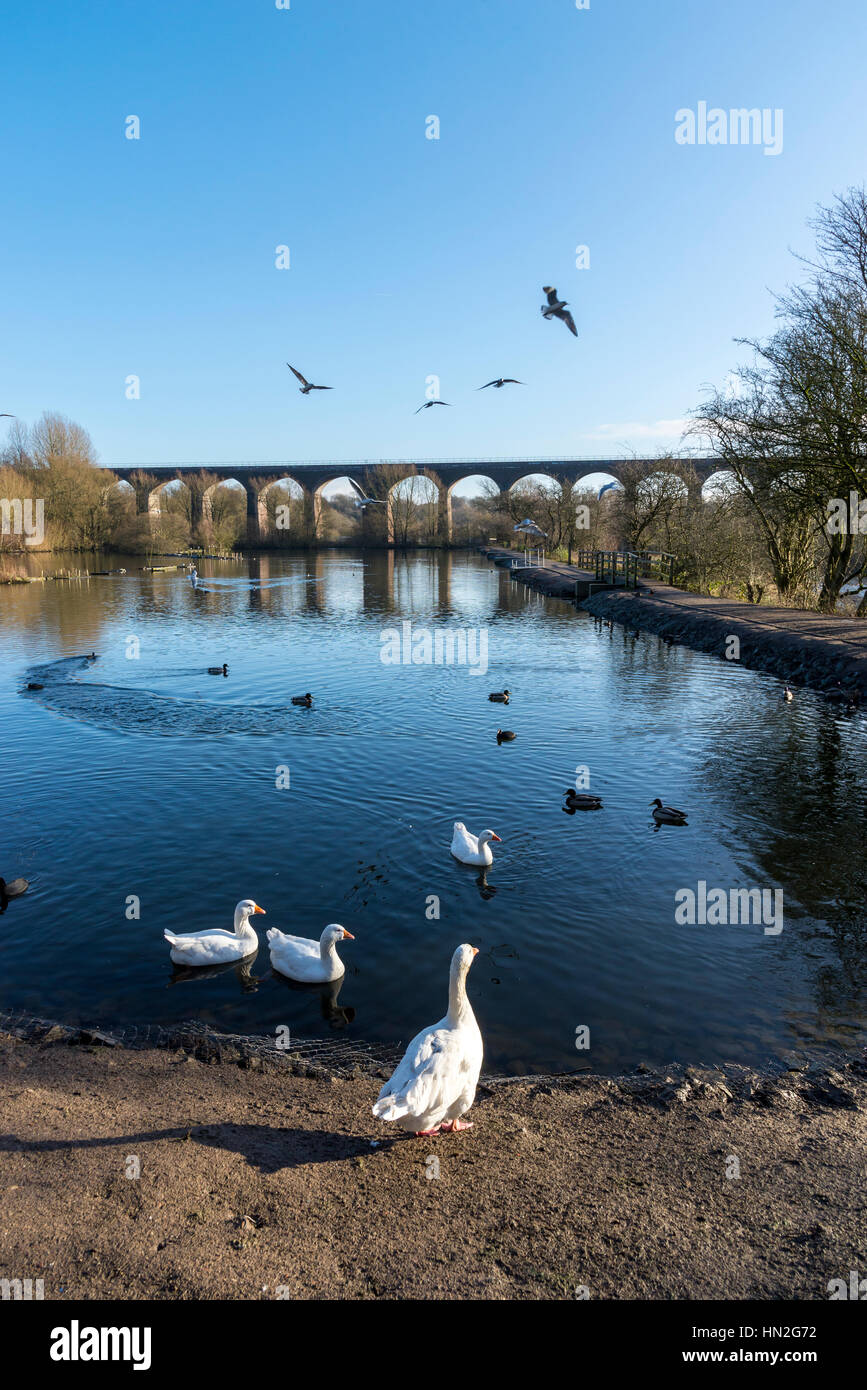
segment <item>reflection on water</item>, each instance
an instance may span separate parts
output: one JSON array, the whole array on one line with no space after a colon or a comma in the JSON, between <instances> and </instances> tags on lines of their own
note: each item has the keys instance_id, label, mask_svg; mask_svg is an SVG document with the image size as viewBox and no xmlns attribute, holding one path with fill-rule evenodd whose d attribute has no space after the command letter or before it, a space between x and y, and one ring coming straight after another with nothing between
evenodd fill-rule
<instances>
[{"instance_id":1,"label":"reflection on water","mask_svg":"<svg viewBox=\"0 0 867 1390\"><path fill-rule=\"evenodd\" d=\"M617 1070L641 1060L758 1061L771 1054L862 1040L867 986L866 721L804 692L786 706L776 681L642 634L627 633L532 593L473 555L362 555L339 551L201 563L196 591L183 570L145 574L137 557L92 560L91 569L126 567L126 575L0 589L3 845L0 874L32 881L0 924L1 1004L76 1022L174 1022L194 1016L221 1029L308 1036L340 1028L372 1042L394 1044L443 1014L450 952L464 939L481 948L469 981L492 1068ZM327 921L342 921L357 939L347 985L293 986L256 957L208 972L172 971L162 933L231 925L232 906L246 895L266 906L268 926L318 939ZM674 893L699 884L784 890L785 926L778 938L753 925L678 926ZM490 668L382 664L381 633L406 618L417 628L487 629ZM493 823L502 837L492 868L482 873L456 863L448 851L456 818L475 828ZM578 816L562 800L582 766L603 809ZM497 711L487 692L511 690L508 723L519 735L504 756L496 745ZM647 806L656 795L689 811L688 827L655 827ZM82 566L81 557L29 557L32 570ZM576 1051L576 1029L590 1028L590 1051ZM309 689L313 708L292 707L291 697ZM131 897L139 901L139 920L126 920Z\"/></svg>"},{"instance_id":2,"label":"reflection on water","mask_svg":"<svg viewBox=\"0 0 867 1390\"><path fill-rule=\"evenodd\" d=\"M252 967L260 954L257 949L241 960L206 966L189 966L171 963L172 974L169 983L169 988L184 983L212 979L230 972L234 974L241 992L245 994L256 993L261 979L252 974Z\"/></svg>"},{"instance_id":3,"label":"reflection on water","mask_svg":"<svg viewBox=\"0 0 867 1390\"><path fill-rule=\"evenodd\" d=\"M356 1009L351 1006L338 1004L338 999L346 978L345 974L333 981L322 983L304 983L295 981L272 968L272 978L280 986L310 998L314 996L318 999L321 1017L333 1030L343 1030L356 1019Z\"/></svg>"}]
</instances>

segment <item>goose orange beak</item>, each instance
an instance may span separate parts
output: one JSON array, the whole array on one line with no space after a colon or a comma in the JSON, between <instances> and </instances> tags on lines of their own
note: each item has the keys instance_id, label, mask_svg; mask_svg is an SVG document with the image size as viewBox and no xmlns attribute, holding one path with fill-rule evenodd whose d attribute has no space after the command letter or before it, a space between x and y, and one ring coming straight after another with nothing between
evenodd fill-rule
<instances>
[{"instance_id":1,"label":"goose orange beak","mask_svg":"<svg viewBox=\"0 0 867 1390\"><path fill-rule=\"evenodd\" d=\"M354 935L348 931L344 927L343 931L344 939L348 939L353 940L355 939Z\"/></svg>"},{"instance_id":2,"label":"goose orange beak","mask_svg":"<svg viewBox=\"0 0 867 1390\"><path fill-rule=\"evenodd\" d=\"M259 914L266 915L266 910L259 906L255 905L253 910L254 914Z\"/></svg>"},{"instance_id":3,"label":"goose orange beak","mask_svg":"<svg viewBox=\"0 0 867 1390\"><path fill-rule=\"evenodd\" d=\"M492 837L491 837L494 841L501 842L501 837L494 833L492 833Z\"/></svg>"},{"instance_id":4,"label":"goose orange beak","mask_svg":"<svg viewBox=\"0 0 867 1390\"><path fill-rule=\"evenodd\" d=\"M477 948L473 947L472 950L473 956L477 955L479 952L479 948Z\"/></svg>"}]
</instances>

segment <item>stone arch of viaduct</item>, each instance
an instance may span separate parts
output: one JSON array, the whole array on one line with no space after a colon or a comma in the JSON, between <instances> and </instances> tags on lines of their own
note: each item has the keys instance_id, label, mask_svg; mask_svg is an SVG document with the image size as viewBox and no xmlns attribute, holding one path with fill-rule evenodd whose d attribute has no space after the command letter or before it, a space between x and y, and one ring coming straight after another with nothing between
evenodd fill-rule
<instances>
[{"instance_id":1,"label":"stone arch of viaduct","mask_svg":"<svg viewBox=\"0 0 867 1390\"><path fill-rule=\"evenodd\" d=\"M669 459L623 460L608 459L556 460L531 459L500 461L483 459L429 463L419 462L239 465L150 465L109 469L116 478L134 488L139 514L159 514L161 492L172 481L182 481L190 491L192 527L208 519L210 495L216 482L234 481L242 486L246 494L247 542L254 546L266 541L269 527L266 500L268 490L278 481L292 481L301 488L306 534L315 537L318 532L323 490L328 484L347 477L356 480L369 496L383 490L382 473L386 469L388 491L411 476L426 476L438 492L438 539L448 543L452 533L452 491L459 482L474 475L489 478L502 493L530 475L542 474L570 490L587 475L604 473L620 481L627 466L633 472L637 464L647 474L670 471L672 464L682 464L692 470L686 486L700 497L702 486L711 475L727 467L721 460ZM378 509L370 508L362 514L366 523ZM388 539L392 539L389 508Z\"/></svg>"}]
</instances>

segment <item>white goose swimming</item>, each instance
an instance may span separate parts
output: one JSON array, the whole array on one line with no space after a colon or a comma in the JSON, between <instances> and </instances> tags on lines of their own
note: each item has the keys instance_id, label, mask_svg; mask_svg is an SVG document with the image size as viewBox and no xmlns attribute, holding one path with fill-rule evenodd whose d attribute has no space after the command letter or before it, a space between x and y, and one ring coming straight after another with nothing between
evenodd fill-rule
<instances>
[{"instance_id":1,"label":"white goose swimming","mask_svg":"<svg viewBox=\"0 0 867 1390\"><path fill-rule=\"evenodd\" d=\"M233 932L220 929L212 929L201 932L179 935L166 930L164 936L171 946L170 957L175 964L191 966L210 966L240 960L249 955L258 948L258 937L248 918L254 914L264 914L265 910L252 900L246 899L239 902L235 908Z\"/></svg>"},{"instance_id":2,"label":"white goose swimming","mask_svg":"<svg viewBox=\"0 0 867 1390\"><path fill-rule=\"evenodd\" d=\"M375 1116L420 1136L432 1135L440 1131L457 1132L473 1126L460 1118L472 1107L483 1057L482 1037L466 993L466 976L478 951L475 947L464 943L454 951L450 968L448 1013L441 1021L423 1030L412 1041L390 1080L384 1085L371 1111Z\"/></svg>"},{"instance_id":3,"label":"white goose swimming","mask_svg":"<svg viewBox=\"0 0 867 1390\"><path fill-rule=\"evenodd\" d=\"M303 983L323 983L332 981L345 974L345 966L336 953L337 942L345 939L354 940L354 936L339 924L330 924L325 928L319 941L285 934L276 929L267 931L272 967L281 974Z\"/></svg>"},{"instance_id":4,"label":"white goose swimming","mask_svg":"<svg viewBox=\"0 0 867 1390\"><path fill-rule=\"evenodd\" d=\"M472 835L462 822L455 822L451 851L452 855L463 863L476 866L490 867L494 861L490 845L491 841L501 842L500 837L490 829L483 830L479 836Z\"/></svg>"}]
</instances>

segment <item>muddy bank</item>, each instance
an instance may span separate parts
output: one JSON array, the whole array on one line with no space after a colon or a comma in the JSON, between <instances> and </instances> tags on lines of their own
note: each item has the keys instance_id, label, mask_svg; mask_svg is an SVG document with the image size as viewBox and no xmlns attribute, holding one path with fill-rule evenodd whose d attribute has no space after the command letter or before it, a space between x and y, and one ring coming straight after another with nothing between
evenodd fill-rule
<instances>
[{"instance_id":1,"label":"muddy bank","mask_svg":"<svg viewBox=\"0 0 867 1390\"><path fill-rule=\"evenodd\" d=\"M683 592L643 579L640 592L612 590L593 595L579 606L595 616L652 632L672 641L724 658L730 637L737 636L740 645L739 660L745 666L773 674L793 685L838 692L838 681L845 693L854 692L862 704L867 698L867 620L815 614L804 610L763 607Z\"/></svg>"},{"instance_id":2,"label":"muddy bank","mask_svg":"<svg viewBox=\"0 0 867 1390\"><path fill-rule=\"evenodd\" d=\"M482 1084L467 1133L430 1139L395 1138L369 1114L380 1080L372 1074L301 1076L258 1059L174 1050L140 1050L57 1041L32 1042L0 1034L0 1097L4 1113L0 1178L0 1277L44 1279L45 1299L461 1298L564 1299L585 1288L596 1299L827 1298L827 1282L867 1265L862 1193L867 1061L842 1062L832 1070L792 1058L793 1070L771 1077L742 1068L639 1070L626 1078L527 1078Z\"/></svg>"}]
</instances>

